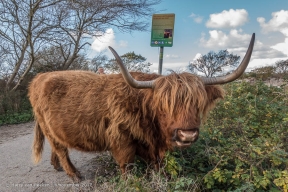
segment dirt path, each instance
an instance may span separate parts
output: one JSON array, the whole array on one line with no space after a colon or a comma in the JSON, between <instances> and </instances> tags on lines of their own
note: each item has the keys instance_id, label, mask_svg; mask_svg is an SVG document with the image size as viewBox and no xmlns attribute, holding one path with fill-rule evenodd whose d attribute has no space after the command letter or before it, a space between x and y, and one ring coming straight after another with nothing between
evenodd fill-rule
<instances>
[{"instance_id":1,"label":"dirt path","mask_svg":"<svg viewBox=\"0 0 288 192\"><path fill-rule=\"evenodd\" d=\"M96 175L110 174L114 171L107 171L111 165L115 166L108 153L84 153L77 151L70 151L70 156L71 160L75 166L81 173L83 180L79 183L75 183L63 172L57 172L50 163L50 146L47 141L45 144L44 151L42 157L42 161L36 165L33 164L31 156L32 152L33 130L34 122L29 122L29 123L14 125L0 126L0 192L13 191L39 191L43 192L54 191L95 191L95 181Z\"/></svg>"}]
</instances>

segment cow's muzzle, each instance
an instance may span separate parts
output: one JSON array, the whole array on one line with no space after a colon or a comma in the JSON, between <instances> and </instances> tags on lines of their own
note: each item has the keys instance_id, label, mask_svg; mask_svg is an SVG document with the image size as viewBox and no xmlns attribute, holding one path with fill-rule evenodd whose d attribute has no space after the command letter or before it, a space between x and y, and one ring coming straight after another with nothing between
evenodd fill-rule
<instances>
[{"instance_id":1,"label":"cow's muzzle","mask_svg":"<svg viewBox=\"0 0 288 192\"><path fill-rule=\"evenodd\" d=\"M175 143L177 147L181 147L181 148L190 146L193 142L197 141L199 134L199 130L198 128L194 128L192 129L175 129L174 134L172 138L172 139Z\"/></svg>"}]
</instances>

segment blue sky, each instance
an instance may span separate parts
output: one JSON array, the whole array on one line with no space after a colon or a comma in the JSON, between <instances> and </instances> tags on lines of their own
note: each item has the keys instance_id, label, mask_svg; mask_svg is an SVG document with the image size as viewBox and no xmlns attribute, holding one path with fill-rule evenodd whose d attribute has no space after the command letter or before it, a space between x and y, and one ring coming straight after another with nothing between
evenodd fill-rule
<instances>
[{"instance_id":1,"label":"blue sky","mask_svg":"<svg viewBox=\"0 0 288 192\"><path fill-rule=\"evenodd\" d=\"M180 70L185 70L189 62L201 55L207 54L210 51L218 52L220 50L226 49L231 53L239 55L242 59L247 49L252 33L256 33L256 38L253 55L248 68L252 68L271 65L280 60L288 59L288 0L238 0L203 0L199 1L193 0L163 0L162 3L154 7L157 10L163 10L155 13L175 13L175 21L173 47L164 47L163 70L167 69ZM150 27L147 32L121 33L114 29L107 29L107 33L101 39L95 39L91 47L93 55L103 50L109 58L113 58L111 54L107 49L107 45L111 46L121 55L132 51L147 58L147 61L154 64L150 67L151 72L157 72L159 59L159 48L150 46L152 19L152 14L150 21Z\"/></svg>"}]
</instances>

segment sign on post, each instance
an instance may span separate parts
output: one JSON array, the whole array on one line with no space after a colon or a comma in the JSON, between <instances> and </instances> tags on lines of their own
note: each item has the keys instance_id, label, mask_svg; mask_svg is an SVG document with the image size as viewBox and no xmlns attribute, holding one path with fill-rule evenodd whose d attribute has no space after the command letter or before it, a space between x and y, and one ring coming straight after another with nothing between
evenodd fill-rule
<instances>
[{"instance_id":1,"label":"sign on post","mask_svg":"<svg viewBox=\"0 0 288 192\"><path fill-rule=\"evenodd\" d=\"M151 40L151 44L149 44L153 47L172 47L173 43L174 27L175 18L175 14L153 14L152 21Z\"/></svg>"}]
</instances>

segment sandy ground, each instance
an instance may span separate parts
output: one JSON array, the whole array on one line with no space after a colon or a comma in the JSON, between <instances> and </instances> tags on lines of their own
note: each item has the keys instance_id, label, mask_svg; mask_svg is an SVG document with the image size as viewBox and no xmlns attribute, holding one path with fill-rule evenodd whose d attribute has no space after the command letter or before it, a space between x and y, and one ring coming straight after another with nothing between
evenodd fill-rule
<instances>
[{"instance_id":1,"label":"sandy ground","mask_svg":"<svg viewBox=\"0 0 288 192\"><path fill-rule=\"evenodd\" d=\"M32 159L32 152L33 132L34 122L31 122L23 124L0 126L0 192L13 191L39 191L43 192L54 191L97 191L95 184L95 180L98 175L107 176L115 174L115 166L116 166L108 152L102 153L87 153L71 150L70 153L70 159L75 166L80 172L83 178L80 183L73 183L72 179L69 178L64 171L59 172L55 170L51 164L50 166L50 145L46 141L41 163L34 165ZM111 172L111 165L113 170Z\"/></svg>"}]
</instances>

